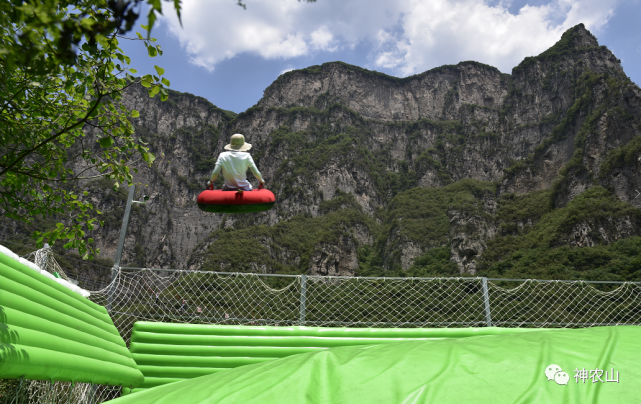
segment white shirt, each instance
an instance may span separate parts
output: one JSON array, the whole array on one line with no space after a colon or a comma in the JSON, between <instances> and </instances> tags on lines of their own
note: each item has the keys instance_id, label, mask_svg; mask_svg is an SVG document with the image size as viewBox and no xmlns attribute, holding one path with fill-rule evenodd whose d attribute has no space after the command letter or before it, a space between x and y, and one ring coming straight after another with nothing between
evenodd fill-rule
<instances>
[{"instance_id":1,"label":"white shirt","mask_svg":"<svg viewBox=\"0 0 641 404\"><path fill-rule=\"evenodd\" d=\"M243 188L247 187L252 188L250 183L247 181L246 174L248 168L250 169L256 178L263 182L262 176L257 167L251 155L247 152L231 151L225 151L219 155L213 171L212 176L219 174L222 169L223 173L223 176L226 186L230 188Z\"/></svg>"}]
</instances>

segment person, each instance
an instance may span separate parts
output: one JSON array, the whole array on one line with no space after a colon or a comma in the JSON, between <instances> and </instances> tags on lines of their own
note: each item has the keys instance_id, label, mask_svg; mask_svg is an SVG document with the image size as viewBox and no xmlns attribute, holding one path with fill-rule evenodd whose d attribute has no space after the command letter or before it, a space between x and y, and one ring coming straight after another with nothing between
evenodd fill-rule
<instances>
[{"instance_id":1,"label":"person","mask_svg":"<svg viewBox=\"0 0 641 404\"><path fill-rule=\"evenodd\" d=\"M224 179L223 191L252 191L252 186L247 179L246 174L248 168L252 171L253 175L259 180L262 185L265 182L263 178L251 156L247 151L251 150L252 145L246 142L243 134L233 134L229 144L224 147L226 151L220 154L217 160L210 180L207 185L213 184L221 171Z\"/></svg>"}]
</instances>

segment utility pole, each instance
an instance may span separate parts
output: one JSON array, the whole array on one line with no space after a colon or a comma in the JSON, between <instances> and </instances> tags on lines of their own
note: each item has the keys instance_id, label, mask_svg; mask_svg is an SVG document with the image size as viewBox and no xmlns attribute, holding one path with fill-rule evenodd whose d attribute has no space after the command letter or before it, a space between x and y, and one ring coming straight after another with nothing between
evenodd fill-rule
<instances>
[{"instance_id":1,"label":"utility pole","mask_svg":"<svg viewBox=\"0 0 641 404\"><path fill-rule=\"evenodd\" d=\"M110 312L115 287L114 282L118 274L122 252L130 215L131 207L135 190L135 186L133 183L129 188L129 192L120 234L117 248L111 275L111 281L107 305L107 311Z\"/></svg>"},{"instance_id":2,"label":"utility pole","mask_svg":"<svg viewBox=\"0 0 641 404\"><path fill-rule=\"evenodd\" d=\"M108 296L107 309L108 313L111 309L111 305L113 300L113 295L115 288L114 281L116 278L120 269L120 264L129 220L131 211L131 207L133 203L138 203L143 204L150 198L143 194L143 201L134 201L133 199L135 191L135 184L131 184L129 188L129 192L120 234L111 276L111 284Z\"/></svg>"}]
</instances>

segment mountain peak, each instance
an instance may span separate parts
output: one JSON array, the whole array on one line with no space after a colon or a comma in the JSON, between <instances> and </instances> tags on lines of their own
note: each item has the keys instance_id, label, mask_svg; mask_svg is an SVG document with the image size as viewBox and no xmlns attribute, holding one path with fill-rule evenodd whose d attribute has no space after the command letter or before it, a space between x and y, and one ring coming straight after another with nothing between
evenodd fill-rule
<instances>
[{"instance_id":1,"label":"mountain peak","mask_svg":"<svg viewBox=\"0 0 641 404\"><path fill-rule=\"evenodd\" d=\"M599 46L598 40L585 27L583 23L581 23L569 29L563 34L561 38L552 48L560 48L559 51L566 49L578 49L586 47L595 47Z\"/></svg>"},{"instance_id":2,"label":"mountain peak","mask_svg":"<svg viewBox=\"0 0 641 404\"><path fill-rule=\"evenodd\" d=\"M564 32L560 40L551 47L538 56L544 58L565 52L569 52L583 48L590 47L598 47L599 44L596 38L585 28L584 24L581 23L571 28Z\"/></svg>"},{"instance_id":3,"label":"mountain peak","mask_svg":"<svg viewBox=\"0 0 641 404\"><path fill-rule=\"evenodd\" d=\"M590 33L585 27L583 22L563 32L561 39L551 47L537 56L531 57L527 57L517 66L513 70L513 74L531 65L536 61L542 61L552 59L563 55L574 54L582 50L600 48L598 41L595 36Z\"/></svg>"}]
</instances>

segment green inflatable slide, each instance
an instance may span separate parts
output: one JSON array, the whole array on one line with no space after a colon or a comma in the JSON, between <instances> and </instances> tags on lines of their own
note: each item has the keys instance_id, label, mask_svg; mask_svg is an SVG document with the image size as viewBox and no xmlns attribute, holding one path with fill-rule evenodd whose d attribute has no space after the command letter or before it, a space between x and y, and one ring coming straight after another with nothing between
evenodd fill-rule
<instances>
[{"instance_id":1,"label":"green inflatable slide","mask_svg":"<svg viewBox=\"0 0 641 404\"><path fill-rule=\"evenodd\" d=\"M192 379L160 386L123 397L109 403L118 404L289 403L361 403L365 404L454 403L557 403L562 404L607 403L620 404L641 402L641 326L619 326L582 329L562 329L513 334L502 334L432 340L398 342L376 345L346 346L299 354L266 362L243 366Z\"/></svg>"},{"instance_id":2,"label":"green inflatable slide","mask_svg":"<svg viewBox=\"0 0 641 404\"><path fill-rule=\"evenodd\" d=\"M142 383L143 377L105 308L90 301L77 292L44 275L39 268L3 248L0 252L0 379L21 379L67 381L136 387Z\"/></svg>"}]
</instances>

